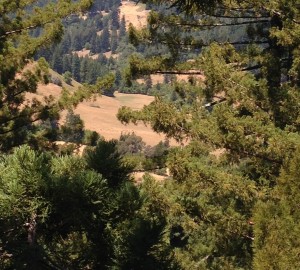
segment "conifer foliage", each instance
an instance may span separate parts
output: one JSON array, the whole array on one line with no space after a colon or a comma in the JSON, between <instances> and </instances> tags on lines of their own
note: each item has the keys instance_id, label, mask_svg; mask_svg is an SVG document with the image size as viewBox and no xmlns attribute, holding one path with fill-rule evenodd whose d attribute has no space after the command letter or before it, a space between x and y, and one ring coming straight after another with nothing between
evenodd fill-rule
<instances>
[{"instance_id":1,"label":"conifer foliage","mask_svg":"<svg viewBox=\"0 0 300 270\"><path fill-rule=\"evenodd\" d=\"M152 87L151 73L165 74L166 82L173 91L168 98L158 97L149 105L138 111L123 107L117 115L123 123L142 121L151 125L154 130L178 141L182 146L171 148L161 143L154 149L147 149L149 166L159 167L167 164L171 177L163 182L157 182L147 174L139 185L133 183L130 174L133 168L125 162L123 148L114 141L95 140L81 157L40 151L38 127L32 123L44 120L48 128L56 125L59 110L69 108L103 89L110 89L116 78L110 74L103 79L98 79L95 86L88 86L74 93L64 89L58 102L49 97L44 100L27 99L26 93L35 93L39 82L48 82L47 65L44 59L32 64L31 59L38 49L60 39L62 30L61 19L81 11L90 6L90 1L41 1L23 0L0 2L0 152L0 269L246 269L299 269L299 220L300 114L300 0L245 1L241 0L163 0L143 1L155 9L148 17L149 26L139 31L130 25L129 37L134 46L147 46L157 53L147 55L133 54L123 74L128 85L137 77L148 79L147 86ZM83 141L84 126L79 117L70 112L67 123L62 130L71 142ZM66 57L52 62L59 70L71 65L74 77L87 77L87 60L79 67L77 57ZM119 15L115 10L111 35L117 34ZM190 75L186 82L176 81L176 75ZM143 144L135 137L138 146L132 153L140 154ZM102 1L93 6L101 5L102 10L109 10L109 3ZM233 33L238 29L239 35L224 37L223 30ZM152 45L164 47L162 55L153 49ZM25 145L13 149L13 146L28 143L38 149ZM130 47L128 54L136 50ZM128 144L127 137L121 139Z\"/></svg>"},{"instance_id":2,"label":"conifer foliage","mask_svg":"<svg viewBox=\"0 0 300 270\"><path fill-rule=\"evenodd\" d=\"M180 0L176 1L143 1L149 3L163 4L163 12L155 11L150 14L148 28L138 30L131 26L129 36L134 45L145 42L149 46L160 42L169 47L169 54L147 58L136 55L132 56L127 76L129 81L145 74L188 74L192 77L187 83L179 82L175 84L176 102L159 97L141 111L137 112L124 107L118 112L119 119L125 123L143 121L151 124L153 129L187 145L171 151L167 162L174 180L164 186L165 194L173 208L167 214L171 240L174 230L181 240L174 250L175 259L182 269L252 269L254 256L255 269L295 269L299 267L293 254L297 253L297 243L291 240L299 227L299 220L289 207L285 193L295 189L296 171L285 164L299 147L300 140L299 127L300 107L299 84L300 16L299 1L207 1L197 0L191 1ZM204 39L208 32L229 27L245 31L238 41L229 36L225 42L222 36L214 33L214 42ZM197 80L196 75L204 75L204 80ZM276 260L271 254L281 254ZM282 250L290 250L290 257ZM280 200L280 209L275 206ZM196 28L198 36L193 35ZM291 163L297 163L296 157Z\"/></svg>"}]
</instances>

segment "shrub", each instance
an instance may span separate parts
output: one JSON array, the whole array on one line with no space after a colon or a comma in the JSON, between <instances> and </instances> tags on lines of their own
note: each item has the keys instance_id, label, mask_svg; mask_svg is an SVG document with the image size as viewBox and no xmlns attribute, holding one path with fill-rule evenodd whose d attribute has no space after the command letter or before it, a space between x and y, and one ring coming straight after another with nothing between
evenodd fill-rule
<instances>
[{"instance_id":1,"label":"shrub","mask_svg":"<svg viewBox=\"0 0 300 270\"><path fill-rule=\"evenodd\" d=\"M56 85L61 86L62 86L62 80L58 77L54 75L51 75L51 82Z\"/></svg>"},{"instance_id":2,"label":"shrub","mask_svg":"<svg viewBox=\"0 0 300 270\"><path fill-rule=\"evenodd\" d=\"M119 140L117 147L118 151L118 153L122 155L129 154L134 154L141 153L144 149L146 144L145 143L142 139L142 137L138 136L133 132L132 133L128 133L126 134L122 133Z\"/></svg>"},{"instance_id":3,"label":"shrub","mask_svg":"<svg viewBox=\"0 0 300 270\"><path fill-rule=\"evenodd\" d=\"M99 135L96 131L86 130L84 130L84 134L82 142L83 144L91 146L96 146L98 141L101 140L103 140L103 137Z\"/></svg>"},{"instance_id":4,"label":"shrub","mask_svg":"<svg viewBox=\"0 0 300 270\"><path fill-rule=\"evenodd\" d=\"M63 78L65 82L66 83L70 85L72 85L72 76L71 72L68 71L63 74Z\"/></svg>"}]
</instances>

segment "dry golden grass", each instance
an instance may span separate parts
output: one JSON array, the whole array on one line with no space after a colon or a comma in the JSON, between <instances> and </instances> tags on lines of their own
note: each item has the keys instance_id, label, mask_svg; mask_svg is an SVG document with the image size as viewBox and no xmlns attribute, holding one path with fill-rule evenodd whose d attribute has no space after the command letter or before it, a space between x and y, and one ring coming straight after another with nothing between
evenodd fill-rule
<instances>
[{"instance_id":1,"label":"dry golden grass","mask_svg":"<svg viewBox=\"0 0 300 270\"><path fill-rule=\"evenodd\" d=\"M136 109L141 109L145 105L149 104L154 98L149 96L134 94L129 94L115 93L115 98L104 96L99 97L94 101L88 101L82 102L74 111L80 115L85 124L85 128L96 131L107 139L118 139L122 133L129 133L133 132L137 135L142 137L145 142L150 145L156 145L159 141L164 140L164 136L156 133L150 128L141 123L137 125L132 124L124 125L119 122L116 116L119 108L123 106L127 106Z\"/></svg>"},{"instance_id":2,"label":"dry golden grass","mask_svg":"<svg viewBox=\"0 0 300 270\"><path fill-rule=\"evenodd\" d=\"M124 125L117 119L116 115L120 107L125 106L135 109L140 109L154 100L154 97L135 94L124 94L116 92L114 98L112 97L102 96L92 101L85 101L78 105L74 112L79 114L85 124L85 128L96 131L107 139L118 139L122 133L129 133L134 132L136 135L141 136L146 143L152 146L165 139L163 135L155 133L150 127L140 123L137 125L132 124ZM29 100L34 97L42 100L44 96L52 95L53 97L58 98L61 92L61 87L51 83L46 85L40 84L36 94L29 94L25 97ZM78 88L81 85L75 81L71 81L73 86L68 85L63 82L63 86L69 88L70 90ZM63 81L62 76L51 70L52 74L58 77ZM66 113L67 112L62 112L62 123Z\"/></svg>"},{"instance_id":3,"label":"dry golden grass","mask_svg":"<svg viewBox=\"0 0 300 270\"><path fill-rule=\"evenodd\" d=\"M79 51L74 51L73 53L78 55L80 57L84 57L88 56L90 58L95 60L96 59L99 57L99 54L90 54L90 50L84 49L83 49ZM119 55L117 54L112 54L112 53L110 50L109 52L103 53L107 58L113 57L114 58L118 58Z\"/></svg>"},{"instance_id":4,"label":"dry golden grass","mask_svg":"<svg viewBox=\"0 0 300 270\"><path fill-rule=\"evenodd\" d=\"M147 25L147 18L149 11L145 9L145 5L143 4L138 4L134 3L136 2L123 0L120 9L120 16L122 19L123 15L125 16L126 26L128 29L129 24L132 23L134 27L135 27L139 29Z\"/></svg>"},{"instance_id":5,"label":"dry golden grass","mask_svg":"<svg viewBox=\"0 0 300 270\"><path fill-rule=\"evenodd\" d=\"M143 180L143 178L146 173L147 172L134 172L132 175L136 183L140 184ZM154 178L155 178L156 181L161 182L165 180L169 176L164 176L152 173L147 173Z\"/></svg>"},{"instance_id":6,"label":"dry golden grass","mask_svg":"<svg viewBox=\"0 0 300 270\"><path fill-rule=\"evenodd\" d=\"M84 57L88 56L89 58L94 59L94 60L98 58L99 54L90 54L90 50L84 49L83 49L79 51L74 51L73 53L78 55L80 57Z\"/></svg>"}]
</instances>

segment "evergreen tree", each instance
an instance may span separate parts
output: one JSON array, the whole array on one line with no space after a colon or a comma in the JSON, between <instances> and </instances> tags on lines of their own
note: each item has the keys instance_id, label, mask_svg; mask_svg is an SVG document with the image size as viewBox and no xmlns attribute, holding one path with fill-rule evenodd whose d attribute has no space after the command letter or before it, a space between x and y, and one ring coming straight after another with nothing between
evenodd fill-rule
<instances>
[{"instance_id":1,"label":"evergreen tree","mask_svg":"<svg viewBox=\"0 0 300 270\"><path fill-rule=\"evenodd\" d=\"M0 162L1 173L0 178L0 234L1 256L0 265L1 269L82 269L86 268L99 269L105 269L118 266L115 259L118 255L131 251L121 245L115 246L114 243L127 241L125 227L132 228L131 223L135 218L141 206L141 198L135 186L123 179L123 184L117 190L109 188L106 180L92 169L87 166L85 160L79 157L66 156L60 157L52 156L48 153L41 153L32 150L27 146L23 146L14 150L12 155L3 155ZM121 175L121 164L114 163L119 176Z\"/></svg>"},{"instance_id":2,"label":"evergreen tree","mask_svg":"<svg viewBox=\"0 0 300 270\"><path fill-rule=\"evenodd\" d=\"M126 36L126 25L125 16L123 15L120 23L119 34L120 39L121 39Z\"/></svg>"},{"instance_id":3,"label":"evergreen tree","mask_svg":"<svg viewBox=\"0 0 300 270\"><path fill-rule=\"evenodd\" d=\"M61 74L63 71L63 61L61 57L63 53L62 52L60 45L59 47L56 47L52 56L52 60L51 67L56 71Z\"/></svg>"},{"instance_id":4,"label":"evergreen tree","mask_svg":"<svg viewBox=\"0 0 300 270\"><path fill-rule=\"evenodd\" d=\"M68 111L65 121L64 125L61 126L61 129L59 139L68 142L81 143L84 135L84 124L79 115L74 113L73 111Z\"/></svg>"},{"instance_id":5,"label":"evergreen tree","mask_svg":"<svg viewBox=\"0 0 300 270\"><path fill-rule=\"evenodd\" d=\"M169 137L187 145L170 152L167 163L174 180L165 185L165 196L169 199L168 230L170 237L170 243L175 250L175 260L182 269L252 269L254 252L254 264L260 269L298 269L298 263L295 258L297 242L289 243L298 229L298 220L287 206L284 193L276 193L280 170L291 157L300 144L299 131L300 100L299 91L299 40L296 35L300 30L299 21L299 11L295 2L269 1L197 1L178 0L171 3L167 1L145 1L163 3L173 8L168 11L164 8L164 13L152 12L148 20L150 24L147 29L137 30L131 27L129 35L132 42L137 45L144 41L148 44L160 42L168 46L169 53L146 58L136 55L132 55L127 73L128 80L152 73L205 76L202 81L190 80L186 83L178 82L174 84L174 90L178 97L175 102L158 97L141 111L133 111L126 107L120 110L118 116L125 123L141 120L150 124L155 131L164 133ZM224 43L223 37L210 33L217 42L206 43L194 34L201 29L208 31L212 28L227 28L241 27L244 32L237 41L230 35ZM277 244L290 247L291 257L273 247ZM275 208L276 196L282 199L282 206ZM253 232L253 215L259 222ZM271 254L277 253L281 255L275 259ZM286 242L280 240L279 235L286 238ZM179 11L190 13L185 17ZM257 203L269 199L270 203ZM255 240L255 250L251 249ZM281 217L285 220L278 220L277 216ZM296 176L291 172L291 179Z\"/></svg>"},{"instance_id":6,"label":"evergreen tree","mask_svg":"<svg viewBox=\"0 0 300 270\"><path fill-rule=\"evenodd\" d=\"M63 75L63 78L66 83L70 85L72 84L72 75L70 71L66 71Z\"/></svg>"},{"instance_id":7,"label":"evergreen tree","mask_svg":"<svg viewBox=\"0 0 300 270\"><path fill-rule=\"evenodd\" d=\"M111 12L111 30L115 30L119 29L120 25L119 9L118 7L116 8L114 8Z\"/></svg>"},{"instance_id":8,"label":"evergreen tree","mask_svg":"<svg viewBox=\"0 0 300 270\"><path fill-rule=\"evenodd\" d=\"M145 83L147 91L148 91L152 88L153 84L152 86L152 80L150 75L146 75L148 76L144 76Z\"/></svg>"},{"instance_id":9,"label":"evergreen tree","mask_svg":"<svg viewBox=\"0 0 300 270\"><path fill-rule=\"evenodd\" d=\"M80 70L81 62L79 56L76 54L75 53L72 57L72 76L76 81L80 82Z\"/></svg>"},{"instance_id":10,"label":"evergreen tree","mask_svg":"<svg viewBox=\"0 0 300 270\"><path fill-rule=\"evenodd\" d=\"M110 50L110 32L108 28L104 28L100 36L99 40L100 52L106 52Z\"/></svg>"},{"instance_id":11,"label":"evergreen tree","mask_svg":"<svg viewBox=\"0 0 300 270\"><path fill-rule=\"evenodd\" d=\"M81 41L81 39L79 35L75 35L73 38L72 43L72 50L74 51L78 51L82 49L83 47Z\"/></svg>"},{"instance_id":12,"label":"evergreen tree","mask_svg":"<svg viewBox=\"0 0 300 270\"><path fill-rule=\"evenodd\" d=\"M118 89L122 84L122 75L119 69L116 71L115 78L115 84Z\"/></svg>"},{"instance_id":13,"label":"evergreen tree","mask_svg":"<svg viewBox=\"0 0 300 270\"><path fill-rule=\"evenodd\" d=\"M255 215L253 220L255 237L254 246L254 265L255 269L296 269L300 267L300 263L298 257L300 244L298 236L300 228L300 217L297 208L300 202L299 191L300 176L299 172L300 164L300 153L298 148L294 155L294 157L287 161L278 179L277 184L267 200L263 200L257 204Z\"/></svg>"},{"instance_id":14,"label":"evergreen tree","mask_svg":"<svg viewBox=\"0 0 300 270\"><path fill-rule=\"evenodd\" d=\"M88 56L87 56L82 59L79 60L81 60L80 63L80 80L81 82L85 82L87 77L87 73L89 72L88 66L88 62L89 62Z\"/></svg>"},{"instance_id":15,"label":"evergreen tree","mask_svg":"<svg viewBox=\"0 0 300 270\"><path fill-rule=\"evenodd\" d=\"M112 53L115 54L117 50L118 46L118 35L117 31L113 30L115 31L112 31L111 36L110 46L111 50Z\"/></svg>"},{"instance_id":16,"label":"evergreen tree","mask_svg":"<svg viewBox=\"0 0 300 270\"><path fill-rule=\"evenodd\" d=\"M117 187L129 179L129 173L132 169L126 165L122 164L121 157L117 150L117 141L112 140L107 142L105 141L99 141L95 149L88 149L85 153L85 158L90 168L91 168L100 173L104 178L108 180L109 186L113 187Z\"/></svg>"},{"instance_id":17,"label":"evergreen tree","mask_svg":"<svg viewBox=\"0 0 300 270\"><path fill-rule=\"evenodd\" d=\"M63 55L62 62L62 69L63 73L68 72L70 72L72 69L71 60L71 56L69 55Z\"/></svg>"}]
</instances>

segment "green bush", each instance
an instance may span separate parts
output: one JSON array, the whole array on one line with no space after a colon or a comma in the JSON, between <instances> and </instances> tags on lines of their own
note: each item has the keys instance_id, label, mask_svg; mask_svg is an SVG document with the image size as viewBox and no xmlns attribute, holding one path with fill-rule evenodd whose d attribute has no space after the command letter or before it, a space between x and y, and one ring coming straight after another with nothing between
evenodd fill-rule
<instances>
[{"instance_id":1,"label":"green bush","mask_svg":"<svg viewBox=\"0 0 300 270\"><path fill-rule=\"evenodd\" d=\"M91 146L96 146L98 141L101 140L103 140L103 137L99 135L96 131L86 130L84 130L84 134L82 142L83 144Z\"/></svg>"}]
</instances>

